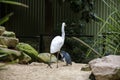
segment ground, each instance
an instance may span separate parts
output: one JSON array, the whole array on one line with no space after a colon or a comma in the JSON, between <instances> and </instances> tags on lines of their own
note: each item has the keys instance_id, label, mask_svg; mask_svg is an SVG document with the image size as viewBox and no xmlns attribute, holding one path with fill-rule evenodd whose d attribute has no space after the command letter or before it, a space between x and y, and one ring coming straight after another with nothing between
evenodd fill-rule
<instances>
[{"instance_id":1,"label":"ground","mask_svg":"<svg viewBox=\"0 0 120 80\"><path fill-rule=\"evenodd\" d=\"M15 64L11 64L6 66L0 70L0 80L89 80L88 78L91 72L89 71L81 71L81 67L85 66L85 64L72 63L72 66L64 66L65 64L64 62L60 62L59 64L59 68L56 68L56 63L52 64L53 69L52 67L52 69L46 66L48 65L43 63L38 63L34 62L28 65Z\"/></svg>"}]
</instances>

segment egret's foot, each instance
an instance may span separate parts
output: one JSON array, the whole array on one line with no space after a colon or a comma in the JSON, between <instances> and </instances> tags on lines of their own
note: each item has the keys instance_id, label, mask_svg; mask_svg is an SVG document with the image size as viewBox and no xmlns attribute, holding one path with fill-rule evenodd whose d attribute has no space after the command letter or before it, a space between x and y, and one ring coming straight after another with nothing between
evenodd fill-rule
<instances>
[{"instance_id":1,"label":"egret's foot","mask_svg":"<svg viewBox=\"0 0 120 80\"><path fill-rule=\"evenodd\" d=\"M58 68L58 65L55 67Z\"/></svg>"},{"instance_id":2,"label":"egret's foot","mask_svg":"<svg viewBox=\"0 0 120 80\"><path fill-rule=\"evenodd\" d=\"M47 66L47 68L50 67L52 70L52 67L50 66Z\"/></svg>"},{"instance_id":3,"label":"egret's foot","mask_svg":"<svg viewBox=\"0 0 120 80\"><path fill-rule=\"evenodd\" d=\"M51 64L48 64L47 69L48 67L52 68Z\"/></svg>"}]
</instances>

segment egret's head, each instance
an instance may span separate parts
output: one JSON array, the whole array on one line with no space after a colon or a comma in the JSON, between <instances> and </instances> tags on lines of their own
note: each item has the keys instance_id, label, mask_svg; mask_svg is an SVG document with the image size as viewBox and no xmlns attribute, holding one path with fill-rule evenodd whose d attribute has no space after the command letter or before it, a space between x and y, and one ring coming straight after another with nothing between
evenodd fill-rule
<instances>
[{"instance_id":1,"label":"egret's head","mask_svg":"<svg viewBox=\"0 0 120 80\"><path fill-rule=\"evenodd\" d=\"M63 21L62 26L66 26L66 23L64 22Z\"/></svg>"}]
</instances>

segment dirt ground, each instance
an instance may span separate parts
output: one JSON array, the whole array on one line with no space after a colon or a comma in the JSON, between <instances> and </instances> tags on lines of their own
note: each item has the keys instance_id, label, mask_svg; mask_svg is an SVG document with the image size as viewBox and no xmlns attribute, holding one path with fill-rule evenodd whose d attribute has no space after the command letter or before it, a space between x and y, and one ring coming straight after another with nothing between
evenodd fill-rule
<instances>
[{"instance_id":1,"label":"dirt ground","mask_svg":"<svg viewBox=\"0 0 120 80\"><path fill-rule=\"evenodd\" d=\"M89 80L88 78L91 72L89 71L81 71L81 67L85 66L85 64L78 64L73 62L72 65L73 66L64 66L65 64L64 62L60 62L59 64L59 68L56 68L56 63L52 64L53 69L52 67L52 69L48 67L47 68L47 64L41 63L36 63L34 62L28 65L15 64L11 64L6 66L0 70L0 80Z\"/></svg>"}]
</instances>

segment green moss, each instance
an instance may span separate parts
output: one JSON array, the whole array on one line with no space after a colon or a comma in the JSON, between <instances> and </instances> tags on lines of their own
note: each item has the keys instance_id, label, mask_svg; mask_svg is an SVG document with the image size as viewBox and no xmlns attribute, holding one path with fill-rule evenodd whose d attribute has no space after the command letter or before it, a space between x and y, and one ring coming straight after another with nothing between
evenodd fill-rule
<instances>
[{"instance_id":1,"label":"green moss","mask_svg":"<svg viewBox=\"0 0 120 80\"><path fill-rule=\"evenodd\" d=\"M16 47L16 49L23 52L28 55L32 58L32 61L37 61L38 57L38 52L30 45L26 43L18 43Z\"/></svg>"},{"instance_id":2,"label":"green moss","mask_svg":"<svg viewBox=\"0 0 120 80\"><path fill-rule=\"evenodd\" d=\"M9 37L15 37L15 33L11 31L6 31L4 32L3 32L2 36Z\"/></svg>"},{"instance_id":3,"label":"green moss","mask_svg":"<svg viewBox=\"0 0 120 80\"><path fill-rule=\"evenodd\" d=\"M0 60L3 61L12 61L18 58L21 54L22 53L18 51L5 48L0 48Z\"/></svg>"}]
</instances>

